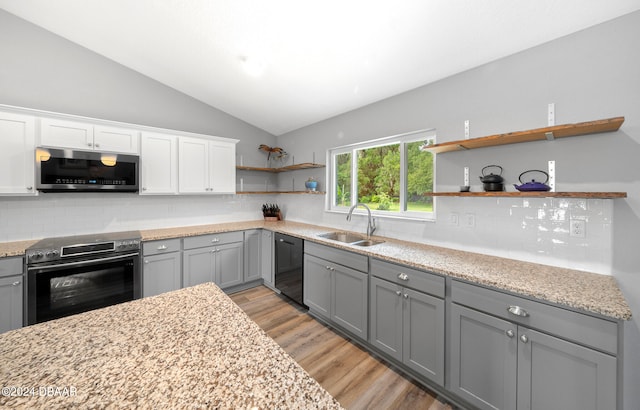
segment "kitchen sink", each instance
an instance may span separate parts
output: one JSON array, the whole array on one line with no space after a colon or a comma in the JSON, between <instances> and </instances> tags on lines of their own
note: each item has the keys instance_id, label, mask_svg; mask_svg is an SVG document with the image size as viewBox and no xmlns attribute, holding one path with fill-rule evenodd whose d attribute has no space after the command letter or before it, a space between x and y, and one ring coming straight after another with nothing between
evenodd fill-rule
<instances>
[{"instance_id":1,"label":"kitchen sink","mask_svg":"<svg viewBox=\"0 0 640 410\"><path fill-rule=\"evenodd\" d=\"M347 232L332 232L318 235L319 236L328 239L346 243L351 243L361 241L365 238L358 235Z\"/></svg>"},{"instance_id":2,"label":"kitchen sink","mask_svg":"<svg viewBox=\"0 0 640 410\"><path fill-rule=\"evenodd\" d=\"M351 243L351 245L366 247L375 245L383 243L385 241L380 240L376 240L366 239L365 240L361 240L356 242Z\"/></svg>"},{"instance_id":3,"label":"kitchen sink","mask_svg":"<svg viewBox=\"0 0 640 410\"><path fill-rule=\"evenodd\" d=\"M359 235L347 232L328 232L330 233L320 234L318 236L323 238L337 241L353 245L365 247L382 243L385 241L378 240L366 239Z\"/></svg>"}]
</instances>

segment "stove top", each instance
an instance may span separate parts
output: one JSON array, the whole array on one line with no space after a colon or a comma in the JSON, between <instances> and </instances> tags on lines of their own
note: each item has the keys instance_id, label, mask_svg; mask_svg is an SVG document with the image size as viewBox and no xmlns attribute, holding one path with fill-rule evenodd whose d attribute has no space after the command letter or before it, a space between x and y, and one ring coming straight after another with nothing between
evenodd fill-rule
<instances>
[{"instance_id":1,"label":"stove top","mask_svg":"<svg viewBox=\"0 0 640 410\"><path fill-rule=\"evenodd\" d=\"M31 246L26 250L26 255L27 263L37 263L54 261L64 258L77 257L98 254L102 255L110 253L117 253L140 249L140 245L141 235L139 231L127 231L123 232L118 232L71 236L65 237L55 237L42 239Z\"/></svg>"}]
</instances>

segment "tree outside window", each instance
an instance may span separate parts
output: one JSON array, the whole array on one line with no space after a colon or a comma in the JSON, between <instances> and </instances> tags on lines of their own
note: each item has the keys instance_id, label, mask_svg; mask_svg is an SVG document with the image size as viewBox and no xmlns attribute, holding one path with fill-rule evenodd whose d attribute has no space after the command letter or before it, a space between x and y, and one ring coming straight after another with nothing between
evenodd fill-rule
<instances>
[{"instance_id":1,"label":"tree outside window","mask_svg":"<svg viewBox=\"0 0 640 410\"><path fill-rule=\"evenodd\" d=\"M424 196L425 192L433 191L434 156L420 147L433 141L436 132L432 131L420 131L379 140L362 143L330 150L332 173L332 210L348 207L358 202L368 205L371 210L377 213L398 216L426 218L433 216L433 200L431 196ZM356 192L355 196L350 194Z\"/></svg>"}]
</instances>

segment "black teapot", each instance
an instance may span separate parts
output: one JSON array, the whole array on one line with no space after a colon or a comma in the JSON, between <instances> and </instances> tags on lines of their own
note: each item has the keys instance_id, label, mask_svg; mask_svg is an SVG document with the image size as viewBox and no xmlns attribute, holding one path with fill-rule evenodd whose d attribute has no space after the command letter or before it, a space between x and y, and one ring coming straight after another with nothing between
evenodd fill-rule
<instances>
[{"instance_id":1,"label":"black teapot","mask_svg":"<svg viewBox=\"0 0 640 410\"><path fill-rule=\"evenodd\" d=\"M479 177L483 185L483 189L488 192L503 191L504 189L504 180L501 175L503 170L501 166L495 165L489 165L482 168L482 176ZM499 169L499 174L489 173L487 176L485 170L489 168L494 168Z\"/></svg>"}]
</instances>

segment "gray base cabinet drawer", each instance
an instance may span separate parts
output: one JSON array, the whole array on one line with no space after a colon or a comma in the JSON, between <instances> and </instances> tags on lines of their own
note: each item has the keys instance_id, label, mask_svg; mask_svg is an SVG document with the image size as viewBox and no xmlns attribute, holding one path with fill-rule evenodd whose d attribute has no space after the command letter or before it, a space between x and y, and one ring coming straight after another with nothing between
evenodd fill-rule
<instances>
[{"instance_id":1,"label":"gray base cabinet drawer","mask_svg":"<svg viewBox=\"0 0 640 410\"><path fill-rule=\"evenodd\" d=\"M371 274L375 276L400 285L404 287L407 287L439 297L444 299L445 291L445 278L437 275L404 266L391 263L377 259L372 259L371 266Z\"/></svg>"},{"instance_id":2,"label":"gray base cabinet drawer","mask_svg":"<svg viewBox=\"0 0 640 410\"><path fill-rule=\"evenodd\" d=\"M165 240L159 240L155 241L143 242L143 255L146 256L175 252L180 251L180 239L167 239Z\"/></svg>"},{"instance_id":3,"label":"gray base cabinet drawer","mask_svg":"<svg viewBox=\"0 0 640 410\"><path fill-rule=\"evenodd\" d=\"M0 277L12 276L19 275L23 274L23 257L11 257L7 258L0 259Z\"/></svg>"},{"instance_id":4,"label":"gray base cabinet drawer","mask_svg":"<svg viewBox=\"0 0 640 410\"><path fill-rule=\"evenodd\" d=\"M523 298L454 280L452 284L451 296L453 302L473 308L507 320L533 328L613 354L617 354L617 323Z\"/></svg>"},{"instance_id":5,"label":"gray base cabinet drawer","mask_svg":"<svg viewBox=\"0 0 640 410\"><path fill-rule=\"evenodd\" d=\"M305 253L342 265L346 267L364 272L368 272L369 264L367 256L327 246L318 244L306 240L304 251Z\"/></svg>"},{"instance_id":6,"label":"gray base cabinet drawer","mask_svg":"<svg viewBox=\"0 0 640 410\"><path fill-rule=\"evenodd\" d=\"M238 231L236 232L231 232L212 234L203 235L191 237L187 237L183 239L183 246L185 250L226 244L236 242L242 242L244 239L244 235L243 231Z\"/></svg>"}]
</instances>

